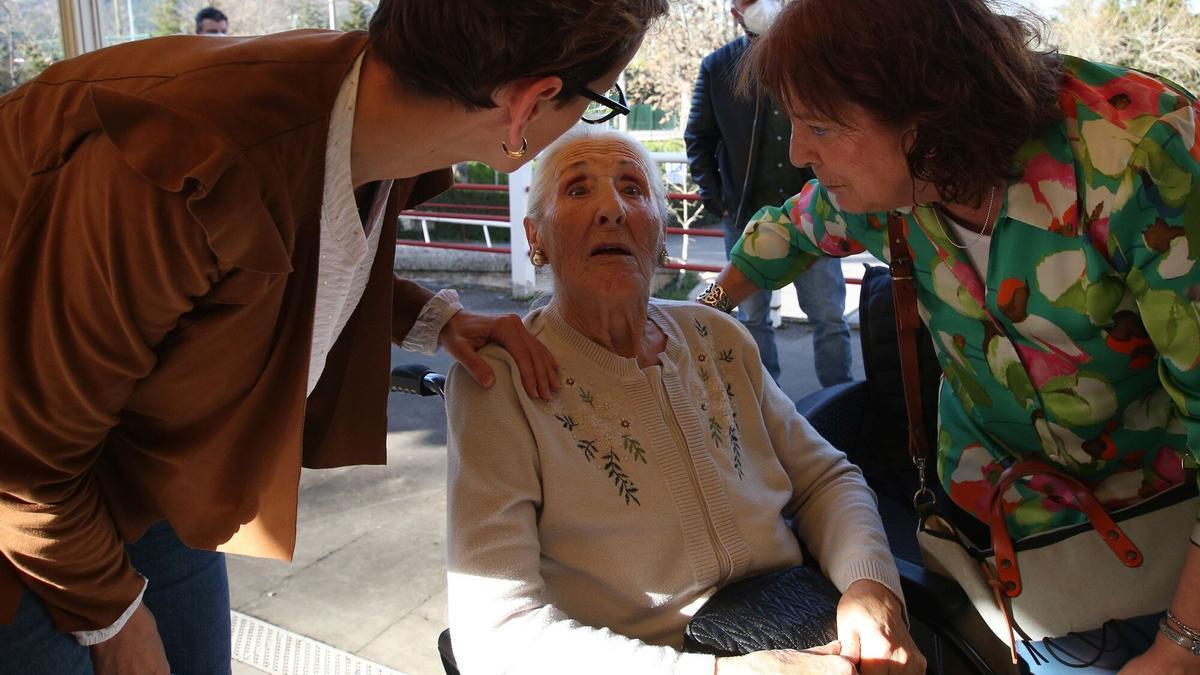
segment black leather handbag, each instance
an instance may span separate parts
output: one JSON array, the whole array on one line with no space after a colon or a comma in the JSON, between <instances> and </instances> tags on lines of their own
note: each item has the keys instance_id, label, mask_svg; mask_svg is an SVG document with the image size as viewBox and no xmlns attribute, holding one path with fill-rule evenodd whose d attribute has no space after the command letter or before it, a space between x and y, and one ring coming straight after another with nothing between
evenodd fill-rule
<instances>
[{"instance_id":1,"label":"black leather handbag","mask_svg":"<svg viewBox=\"0 0 1200 675\"><path fill-rule=\"evenodd\" d=\"M684 651L722 656L736 656L768 649L806 649L823 645L836 639L836 610L841 594L816 567L800 565L792 568L747 578L724 587L705 603L685 627Z\"/></svg>"}]
</instances>

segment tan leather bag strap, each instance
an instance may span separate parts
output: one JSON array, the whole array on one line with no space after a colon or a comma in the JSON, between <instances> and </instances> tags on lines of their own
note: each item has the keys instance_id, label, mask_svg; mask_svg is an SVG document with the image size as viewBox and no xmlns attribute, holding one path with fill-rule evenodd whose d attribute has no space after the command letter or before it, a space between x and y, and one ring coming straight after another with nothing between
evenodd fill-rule
<instances>
[{"instance_id":1,"label":"tan leather bag strap","mask_svg":"<svg viewBox=\"0 0 1200 675\"><path fill-rule=\"evenodd\" d=\"M917 295L914 280L914 268L911 253L905 237L905 222L899 214L893 212L888 215L888 235L891 259L890 266L894 299L894 307L908 423L908 442L909 452L915 462L926 459L929 455L921 402L919 361L917 343L917 335L921 322L917 307Z\"/></svg>"},{"instance_id":2,"label":"tan leather bag strap","mask_svg":"<svg viewBox=\"0 0 1200 675\"><path fill-rule=\"evenodd\" d=\"M890 265L897 333L906 410L908 418L908 451L918 472L919 487L913 498L913 503L919 514L925 515L933 512L936 501L934 494L926 485L926 466L929 454L929 445L926 437L920 389L920 374L917 335L921 322L918 312L913 260L905 235L906 224L898 213L889 213L887 230L891 260Z\"/></svg>"}]
</instances>

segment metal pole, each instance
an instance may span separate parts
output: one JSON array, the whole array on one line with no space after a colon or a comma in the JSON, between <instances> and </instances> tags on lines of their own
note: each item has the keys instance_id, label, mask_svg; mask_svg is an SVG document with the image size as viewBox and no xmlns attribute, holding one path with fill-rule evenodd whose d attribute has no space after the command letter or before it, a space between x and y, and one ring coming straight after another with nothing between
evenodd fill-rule
<instances>
[{"instance_id":1,"label":"metal pole","mask_svg":"<svg viewBox=\"0 0 1200 675\"><path fill-rule=\"evenodd\" d=\"M0 2L0 6L4 9L7 15L8 61L7 65L10 86L16 87L15 50L14 24L11 10L6 2Z\"/></svg>"},{"instance_id":2,"label":"metal pole","mask_svg":"<svg viewBox=\"0 0 1200 675\"><path fill-rule=\"evenodd\" d=\"M623 132L628 131L628 120L626 115L616 115L614 126L619 130ZM618 84L624 92L626 86L625 73L623 70L618 77Z\"/></svg>"},{"instance_id":3,"label":"metal pole","mask_svg":"<svg viewBox=\"0 0 1200 675\"><path fill-rule=\"evenodd\" d=\"M527 211L529 187L531 183L532 163L528 162L509 176L509 210L510 214L512 295L513 299L523 299L531 297L535 293L536 283L535 272L529 258L529 246L524 227L524 217Z\"/></svg>"},{"instance_id":4,"label":"metal pole","mask_svg":"<svg viewBox=\"0 0 1200 675\"><path fill-rule=\"evenodd\" d=\"M689 209L690 205L686 200L681 202L681 208L683 215L683 229L688 230L693 218L689 217ZM681 259L685 262L688 260L690 237L685 233L682 238L681 253ZM684 177L681 186L681 191L685 193L689 192L688 187L688 183L690 176L690 165L684 162ZM680 276L686 274L686 271L680 270Z\"/></svg>"},{"instance_id":5,"label":"metal pole","mask_svg":"<svg viewBox=\"0 0 1200 675\"><path fill-rule=\"evenodd\" d=\"M72 58L81 54L98 49L103 45L100 24L99 0L58 0L64 54L64 58Z\"/></svg>"},{"instance_id":6,"label":"metal pole","mask_svg":"<svg viewBox=\"0 0 1200 675\"><path fill-rule=\"evenodd\" d=\"M132 4L132 0L126 0L127 12L129 28L130 42L136 39L136 34L134 18Z\"/></svg>"},{"instance_id":7,"label":"metal pole","mask_svg":"<svg viewBox=\"0 0 1200 675\"><path fill-rule=\"evenodd\" d=\"M330 30L336 30L336 0L328 0L327 6L328 8L328 26Z\"/></svg>"}]
</instances>

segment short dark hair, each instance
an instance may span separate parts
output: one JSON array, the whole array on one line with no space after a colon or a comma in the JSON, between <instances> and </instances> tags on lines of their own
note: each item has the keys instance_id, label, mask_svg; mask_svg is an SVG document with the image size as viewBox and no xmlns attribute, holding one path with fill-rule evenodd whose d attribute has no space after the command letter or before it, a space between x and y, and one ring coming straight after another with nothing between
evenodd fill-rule
<instances>
[{"instance_id":1,"label":"short dark hair","mask_svg":"<svg viewBox=\"0 0 1200 675\"><path fill-rule=\"evenodd\" d=\"M613 69L637 45L654 19L668 13L669 0L390 0L381 0L369 24L369 48L389 66L402 84L425 94L451 99L471 110L496 107L492 97L501 86L524 77L559 76L564 82L557 99L564 102L577 96L583 87Z\"/></svg>"},{"instance_id":2,"label":"short dark hair","mask_svg":"<svg viewBox=\"0 0 1200 675\"><path fill-rule=\"evenodd\" d=\"M214 7L209 6L199 10L195 16L195 30L198 34L202 28L202 24L204 20L212 20L218 22L224 22L228 23L228 18L222 11Z\"/></svg>"},{"instance_id":3,"label":"short dark hair","mask_svg":"<svg viewBox=\"0 0 1200 675\"><path fill-rule=\"evenodd\" d=\"M990 186L1014 176L1013 156L1017 149L1040 129L1062 117L1058 103L1063 61L1056 51L1038 51L1042 30L1032 15L1006 16L993 13L985 0L796 0L786 5L768 32L753 44L744 65L743 83L760 82L791 113L799 104L812 113L842 123L846 103L856 104L883 123L915 126L916 135L906 153L910 175L935 186L943 201L979 203Z\"/></svg>"}]
</instances>

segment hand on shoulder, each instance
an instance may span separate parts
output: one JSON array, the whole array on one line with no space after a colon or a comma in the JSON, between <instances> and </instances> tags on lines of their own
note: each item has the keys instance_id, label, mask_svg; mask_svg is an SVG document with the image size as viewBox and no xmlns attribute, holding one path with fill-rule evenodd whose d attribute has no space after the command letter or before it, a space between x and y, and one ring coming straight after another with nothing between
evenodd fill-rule
<instances>
[{"instance_id":1,"label":"hand on shoulder","mask_svg":"<svg viewBox=\"0 0 1200 675\"><path fill-rule=\"evenodd\" d=\"M465 368L481 387L490 388L495 382L495 372L478 353L487 343L495 343L509 352L518 368L525 391L531 398L548 400L561 386L557 373L559 366L550 351L526 329L520 318L513 314L491 315L460 311L447 322L438 339L449 354Z\"/></svg>"}]
</instances>

